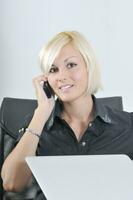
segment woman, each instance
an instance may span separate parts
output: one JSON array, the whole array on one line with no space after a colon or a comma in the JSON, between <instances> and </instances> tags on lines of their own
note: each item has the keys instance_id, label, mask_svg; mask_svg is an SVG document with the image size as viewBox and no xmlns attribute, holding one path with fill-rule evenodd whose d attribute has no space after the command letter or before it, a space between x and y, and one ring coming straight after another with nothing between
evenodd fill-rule
<instances>
[{"instance_id":1,"label":"woman","mask_svg":"<svg viewBox=\"0 0 133 200\"><path fill-rule=\"evenodd\" d=\"M38 105L31 119L30 123L28 123L23 135L14 149L7 158L4 163L2 170L3 185L6 191L19 191L29 184L31 176L31 172L27 166L24 157L36 155L67 155L110 154L114 153L118 154L123 153L129 155L132 159L133 147L133 114L115 110L106 107L95 98L94 95L101 87L101 83L99 67L92 49L90 45L80 33L74 31L62 32L58 34L41 50L40 57L40 63L43 73L43 74L33 79L38 103ZM57 98L57 101L53 95L49 99L43 89L44 82L48 82Z\"/></svg>"}]
</instances>

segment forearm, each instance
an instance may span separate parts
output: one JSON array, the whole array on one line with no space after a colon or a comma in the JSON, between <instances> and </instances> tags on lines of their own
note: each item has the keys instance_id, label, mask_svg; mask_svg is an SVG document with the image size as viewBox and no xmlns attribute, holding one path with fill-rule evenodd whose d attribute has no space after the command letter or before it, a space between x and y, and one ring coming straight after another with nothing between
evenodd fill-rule
<instances>
[{"instance_id":1,"label":"forearm","mask_svg":"<svg viewBox=\"0 0 133 200\"><path fill-rule=\"evenodd\" d=\"M40 138L30 133L24 133L20 141L14 149L6 159L3 165L2 172L1 176L2 176L4 188L9 191L22 189L25 185L27 185L29 181L31 176L31 172L28 167L25 161L25 157L29 156L33 156L36 154L36 150L38 145L39 139ZM34 130L37 134L41 135L43 127L47 120L47 118L46 120L44 114L40 109L36 109L33 117L28 127L30 129Z\"/></svg>"}]
</instances>

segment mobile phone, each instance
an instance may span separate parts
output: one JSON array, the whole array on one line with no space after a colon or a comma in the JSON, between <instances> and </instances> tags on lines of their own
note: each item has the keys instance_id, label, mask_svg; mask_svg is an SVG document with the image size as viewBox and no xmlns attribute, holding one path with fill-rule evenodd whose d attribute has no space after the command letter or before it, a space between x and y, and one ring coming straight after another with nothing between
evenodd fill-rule
<instances>
[{"instance_id":1,"label":"mobile phone","mask_svg":"<svg viewBox=\"0 0 133 200\"><path fill-rule=\"evenodd\" d=\"M53 91L48 82L49 81L45 81L43 85L43 88L45 93L48 98L52 98L50 97L54 95Z\"/></svg>"}]
</instances>

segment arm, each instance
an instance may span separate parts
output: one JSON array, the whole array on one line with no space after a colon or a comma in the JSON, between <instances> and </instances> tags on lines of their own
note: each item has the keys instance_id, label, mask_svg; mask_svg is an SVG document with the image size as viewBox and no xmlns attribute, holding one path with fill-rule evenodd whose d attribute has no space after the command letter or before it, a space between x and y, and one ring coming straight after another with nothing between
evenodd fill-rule
<instances>
[{"instance_id":1,"label":"arm","mask_svg":"<svg viewBox=\"0 0 133 200\"><path fill-rule=\"evenodd\" d=\"M8 191L19 191L23 189L29 182L31 178L31 172L27 165L26 160L25 162L25 157L29 156L33 156L36 154L36 150L38 145L39 139L38 137L30 133L24 133L24 134L18 144L8 156L5 161L2 168L1 177L2 175L4 189ZM46 96L42 88L42 86L40 82L45 80L44 76L40 76L36 78L35 78L33 83L34 83L36 91L38 103L38 106L34 113L33 117L28 127L30 129L34 130L37 134L41 135L43 128L53 109L54 105L54 101L53 97L49 99Z\"/></svg>"}]
</instances>

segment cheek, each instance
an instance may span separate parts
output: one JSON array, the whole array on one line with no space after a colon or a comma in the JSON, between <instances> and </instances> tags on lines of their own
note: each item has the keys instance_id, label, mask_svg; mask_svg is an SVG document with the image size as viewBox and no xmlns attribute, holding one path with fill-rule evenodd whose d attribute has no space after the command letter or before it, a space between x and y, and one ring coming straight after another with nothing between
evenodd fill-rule
<instances>
[{"instance_id":1,"label":"cheek","mask_svg":"<svg viewBox=\"0 0 133 200\"><path fill-rule=\"evenodd\" d=\"M87 73L85 72L79 72L81 73L77 73L73 74L73 78L75 81L79 81L82 80L87 81L88 77Z\"/></svg>"},{"instance_id":2,"label":"cheek","mask_svg":"<svg viewBox=\"0 0 133 200\"><path fill-rule=\"evenodd\" d=\"M82 78L81 74L75 74L74 76L74 80L77 80L78 81L82 79Z\"/></svg>"},{"instance_id":3,"label":"cheek","mask_svg":"<svg viewBox=\"0 0 133 200\"><path fill-rule=\"evenodd\" d=\"M51 87L54 87L55 83L54 79L50 77L48 77L48 81Z\"/></svg>"}]
</instances>

